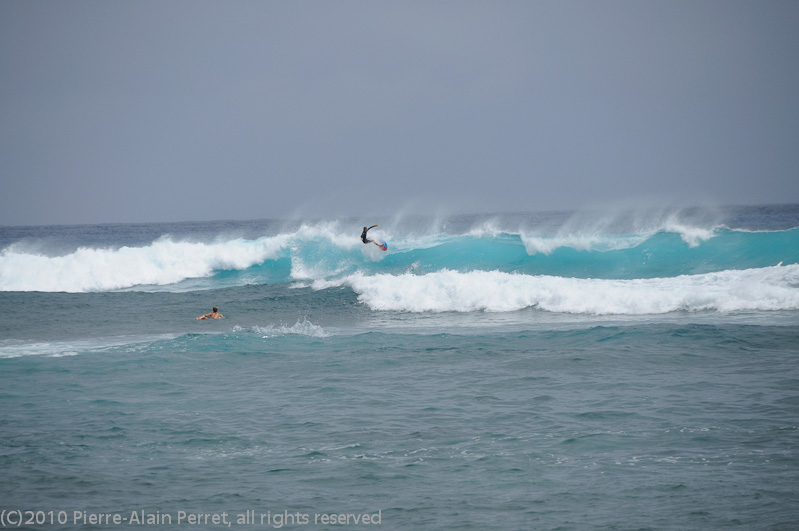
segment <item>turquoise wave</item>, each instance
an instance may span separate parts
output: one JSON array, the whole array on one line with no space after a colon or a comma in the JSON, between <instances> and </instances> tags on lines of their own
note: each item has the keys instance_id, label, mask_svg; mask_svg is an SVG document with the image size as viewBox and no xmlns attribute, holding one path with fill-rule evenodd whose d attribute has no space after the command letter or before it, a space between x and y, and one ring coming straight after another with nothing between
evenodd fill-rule
<instances>
[{"instance_id":1,"label":"turquoise wave","mask_svg":"<svg viewBox=\"0 0 799 531\"><path fill-rule=\"evenodd\" d=\"M359 272L365 274L422 274L444 270L464 272L473 271L490 271L581 278L624 279L670 277L719 271L758 268L799 263L799 229L771 232L746 232L726 229L718 229L710 237L697 243L687 242L680 233L660 232L648 236L636 235L603 236L590 247L552 241L552 249L547 252L531 251L528 237L518 234L502 233L490 236L442 235L417 247L409 237L392 241L391 251L382 254L369 248L343 248L326 241L309 241L290 249L286 249L280 257L242 270L218 271L211 281L223 284L260 283L277 283L328 278ZM548 239L537 238L537 244Z\"/></svg>"},{"instance_id":2,"label":"turquoise wave","mask_svg":"<svg viewBox=\"0 0 799 531\"><path fill-rule=\"evenodd\" d=\"M0 250L0 291L88 292L126 290L187 291L256 284L280 284L334 279L353 274L380 275L425 274L444 270L460 272L489 271L572 278L645 279L767 267L799 263L799 228L770 231L750 231L727 228L660 230L644 233L611 234L600 232L551 233L543 235L522 231L477 231L452 234L441 232L411 234L388 230L377 235L390 242L387 253L372 245L363 245L349 228L334 224L305 225L294 231L253 238L223 238L216 236L205 241L188 241L165 235L148 244L132 247L82 247L65 254L52 256L13 245Z\"/></svg>"}]
</instances>

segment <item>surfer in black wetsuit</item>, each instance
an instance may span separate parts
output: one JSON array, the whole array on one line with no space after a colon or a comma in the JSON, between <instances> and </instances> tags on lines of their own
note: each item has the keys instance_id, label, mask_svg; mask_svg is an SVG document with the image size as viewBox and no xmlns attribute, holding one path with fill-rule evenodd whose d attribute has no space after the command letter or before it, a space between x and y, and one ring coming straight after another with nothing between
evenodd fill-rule
<instances>
[{"instance_id":1,"label":"surfer in black wetsuit","mask_svg":"<svg viewBox=\"0 0 799 531\"><path fill-rule=\"evenodd\" d=\"M376 224L375 225L368 227L368 228L364 226L363 231L361 235L361 239L364 244L371 243L373 243L378 246L382 248L382 243L371 240L367 238L367 232L372 228L379 226L380 225Z\"/></svg>"}]
</instances>

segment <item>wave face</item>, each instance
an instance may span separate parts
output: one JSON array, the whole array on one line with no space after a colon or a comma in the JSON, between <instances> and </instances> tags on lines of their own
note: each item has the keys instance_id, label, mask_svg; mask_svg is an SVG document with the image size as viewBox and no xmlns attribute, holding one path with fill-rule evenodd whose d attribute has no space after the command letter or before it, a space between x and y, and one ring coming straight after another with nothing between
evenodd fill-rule
<instances>
[{"instance_id":1,"label":"wave face","mask_svg":"<svg viewBox=\"0 0 799 531\"><path fill-rule=\"evenodd\" d=\"M344 220L314 222L291 227L275 223L227 225L224 232L183 226L166 230L152 230L144 241L132 241L129 226L117 227L100 242L86 237L52 246L54 229L31 231L24 236L3 234L0 256L0 291L83 292L128 290L182 292L257 284L272 284L321 290L348 287L371 309L416 312L513 311L530 307L556 312L603 314L640 314L678 311L799 310L799 215L795 208L769 219L752 212L711 216L681 211L655 215L593 215L540 214L493 216L464 216L440 220L419 218L395 220L370 231L370 237L389 241L389 252L359 242L360 222Z\"/></svg>"}]
</instances>

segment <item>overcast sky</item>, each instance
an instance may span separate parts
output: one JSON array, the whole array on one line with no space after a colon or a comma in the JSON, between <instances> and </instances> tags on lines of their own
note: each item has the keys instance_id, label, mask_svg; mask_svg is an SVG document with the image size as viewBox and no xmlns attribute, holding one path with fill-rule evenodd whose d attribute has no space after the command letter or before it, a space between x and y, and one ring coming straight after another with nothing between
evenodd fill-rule
<instances>
[{"instance_id":1,"label":"overcast sky","mask_svg":"<svg viewBox=\"0 0 799 531\"><path fill-rule=\"evenodd\" d=\"M0 10L0 225L243 219L393 214L404 209L441 212L575 209L639 201L702 204L799 203L799 1L718 1L546 1L150 1L2 0Z\"/></svg>"}]
</instances>

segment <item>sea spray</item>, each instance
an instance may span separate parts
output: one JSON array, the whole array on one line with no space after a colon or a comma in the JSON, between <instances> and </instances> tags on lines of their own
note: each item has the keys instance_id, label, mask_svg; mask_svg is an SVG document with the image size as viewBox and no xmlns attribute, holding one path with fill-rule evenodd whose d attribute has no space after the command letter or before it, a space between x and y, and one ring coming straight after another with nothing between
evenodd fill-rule
<instances>
[{"instance_id":1,"label":"sea spray","mask_svg":"<svg viewBox=\"0 0 799 531\"><path fill-rule=\"evenodd\" d=\"M665 216L644 222L639 219L614 218L593 224L584 220L514 216L459 218L447 224L437 223L435 231L426 231L418 219L410 226L392 225L379 235L389 241L388 253L359 242L359 227L352 222L334 221L307 222L294 227L262 229L266 234L251 238L209 233L187 237L165 234L135 246L94 245L87 241L67 252L48 251L45 240L11 241L0 250L0 291L89 292L128 290L181 292L219 287L333 280L358 273L365 275L397 275L456 271L462 273L480 271L569 278L626 280L664 278L741 269L751 269L799 263L799 228L754 231L745 227L696 222L689 217Z\"/></svg>"}]
</instances>

